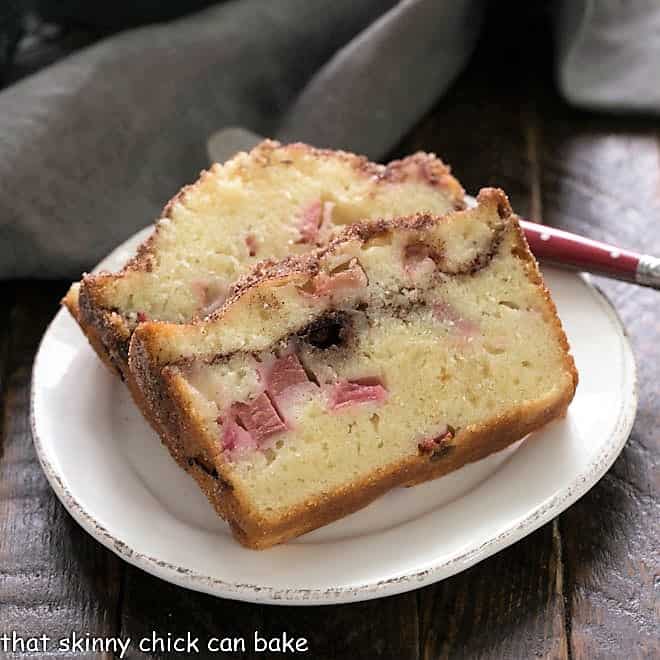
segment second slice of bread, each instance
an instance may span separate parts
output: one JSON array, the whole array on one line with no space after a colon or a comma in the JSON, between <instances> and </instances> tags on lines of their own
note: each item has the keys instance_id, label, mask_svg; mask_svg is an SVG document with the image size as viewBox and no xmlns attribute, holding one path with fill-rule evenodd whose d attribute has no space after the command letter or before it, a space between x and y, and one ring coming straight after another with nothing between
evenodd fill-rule
<instances>
[{"instance_id":1,"label":"second slice of bread","mask_svg":"<svg viewBox=\"0 0 660 660\"><path fill-rule=\"evenodd\" d=\"M303 144L282 145L268 139L248 153L240 153L223 165L215 165L194 184L184 188L167 204L149 239L140 247L136 256L118 273L89 274L71 288L64 301L103 361L131 384L131 376L127 368L127 353L131 334L142 320L160 320L179 323L206 316L222 305L233 283L256 263L267 258L281 259L291 254L301 254L326 244L347 225L363 219L410 214L417 211L440 213L463 206L463 190L441 161L431 154L420 153L384 166L347 152L317 149Z\"/></svg>"}]
</instances>

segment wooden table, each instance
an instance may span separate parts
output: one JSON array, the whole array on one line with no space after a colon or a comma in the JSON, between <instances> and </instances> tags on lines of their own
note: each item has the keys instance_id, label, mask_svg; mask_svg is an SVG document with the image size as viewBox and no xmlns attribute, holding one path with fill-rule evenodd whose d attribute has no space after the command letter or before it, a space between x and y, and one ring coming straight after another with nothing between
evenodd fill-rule
<instances>
[{"instance_id":1,"label":"wooden table","mask_svg":"<svg viewBox=\"0 0 660 660\"><path fill-rule=\"evenodd\" d=\"M660 479L657 462L660 455L660 292L604 281L598 282L623 318L638 361L640 401L636 424L623 453L600 483L562 515L522 541L457 576L415 592L355 605L295 608L243 604L194 593L158 580L123 562L76 526L52 493L36 459L29 428L30 371L37 344L68 283L35 281L3 283L0 316L0 380L2 427L0 454L0 634L13 630L23 636L65 637L72 632L140 638L157 631L162 635L239 636L290 634L309 638L310 658L389 658L400 660L423 658L660 658ZM528 46L545 35L533 31L522 40L502 38L498 28L490 28L473 64L436 108L405 138L395 155L418 149L434 150L449 162L470 193L487 184L505 188L517 210L526 217L641 250L660 254L660 138L658 121L599 117L567 108L554 93L546 60L529 56Z\"/></svg>"}]
</instances>

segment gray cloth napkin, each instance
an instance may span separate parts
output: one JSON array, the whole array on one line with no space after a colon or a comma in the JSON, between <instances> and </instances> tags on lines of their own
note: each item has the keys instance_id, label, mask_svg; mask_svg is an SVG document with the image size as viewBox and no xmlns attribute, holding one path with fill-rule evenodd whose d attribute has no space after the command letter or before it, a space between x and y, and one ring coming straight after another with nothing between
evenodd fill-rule
<instances>
[{"instance_id":1,"label":"gray cloth napkin","mask_svg":"<svg viewBox=\"0 0 660 660\"><path fill-rule=\"evenodd\" d=\"M135 231L153 220L169 197L207 165L206 140L219 129L237 125L259 134L363 152L373 158L382 158L448 87L470 56L481 22L484 0L241 0L222 4L181 20L125 32L85 49L0 93L0 277L76 277ZM557 75L567 96L584 105L660 109L657 95L644 106L624 89L632 79L610 59L605 70L598 59L599 39L588 39L595 10L572 11L568 0L559 15L562 35ZM628 55L641 24L629 25L623 3L602 2L611 6L593 24L608 37L619 19L618 54L630 63L643 61L646 46ZM212 152L227 154L232 144L225 133L208 147ZM657 31L644 37L658 45ZM657 20L660 8L648 9ZM569 73L579 67L579 80ZM240 133L235 144L246 144Z\"/></svg>"},{"instance_id":2,"label":"gray cloth napkin","mask_svg":"<svg viewBox=\"0 0 660 660\"><path fill-rule=\"evenodd\" d=\"M561 0L556 25L558 50L556 60L558 85L566 99L576 105L600 111L660 113L660 0L636 0L630 3L619 0Z\"/></svg>"}]
</instances>

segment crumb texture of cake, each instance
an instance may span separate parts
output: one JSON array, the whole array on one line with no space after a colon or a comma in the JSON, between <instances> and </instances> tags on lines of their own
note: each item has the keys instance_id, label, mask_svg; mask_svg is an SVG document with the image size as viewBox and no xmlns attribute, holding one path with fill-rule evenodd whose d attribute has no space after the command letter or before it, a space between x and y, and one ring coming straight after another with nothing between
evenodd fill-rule
<instances>
[{"instance_id":1,"label":"crumb texture of cake","mask_svg":"<svg viewBox=\"0 0 660 660\"><path fill-rule=\"evenodd\" d=\"M503 192L486 188L480 193L477 208L438 217L426 214L353 226L328 246L308 255L264 266L242 281L217 315L203 322L185 325L146 323L139 326L131 343L129 363L144 398L158 403L163 439L177 460L194 474L218 511L228 520L238 539L252 548L268 547L355 511L396 485L408 485L433 478L497 451L565 412L577 384L576 371L555 309Z\"/></svg>"},{"instance_id":2,"label":"crumb texture of cake","mask_svg":"<svg viewBox=\"0 0 660 660\"><path fill-rule=\"evenodd\" d=\"M374 164L361 157L346 152L316 149L304 144L283 145L266 140L249 153L240 153L223 165L214 165L193 184L182 189L166 206L150 238L141 246L137 254L119 274L102 273L85 276L80 285L72 288L64 301L86 332L93 346L127 378L126 355L131 333L140 321L157 320L180 323L208 316L221 307L230 292L232 284L259 261L305 253L326 244L348 224L375 217L391 217L421 211L438 214L463 206L463 191L446 166L432 154L419 153L386 166Z\"/></svg>"}]
</instances>

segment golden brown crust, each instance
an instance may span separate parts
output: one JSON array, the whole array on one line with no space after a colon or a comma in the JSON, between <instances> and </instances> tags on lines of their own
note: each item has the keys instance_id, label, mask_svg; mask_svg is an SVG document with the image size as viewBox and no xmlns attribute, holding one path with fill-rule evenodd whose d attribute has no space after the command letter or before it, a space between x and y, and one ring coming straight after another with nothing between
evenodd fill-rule
<instances>
[{"instance_id":1,"label":"golden brown crust","mask_svg":"<svg viewBox=\"0 0 660 660\"><path fill-rule=\"evenodd\" d=\"M289 149L305 153L316 159L323 159L332 158L339 159L347 163L357 171L372 178L377 182L401 182L413 179L420 179L432 186L449 190L455 199L455 210L465 209L464 191L461 185L451 174L451 168L433 153L417 152L402 159L392 161L385 165L372 162L364 156L340 150L318 148L301 142L283 145ZM264 140L249 154L257 157L264 166L270 165L273 154L276 150L282 148L282 144L274 140Z\"/></svg>"},{"instance_id":2,"label":"golden brown crust","mask_svg":"<svg viewBox=\"0 0 660 660\"><path fill-rule=\"evenodd\" d=\"M134 375L129 369L127 360L119 360L113 359L98 333L95 325L88 324L81 318L79 304L77 284L73 284L61 302L67 309L78 323L89 343L102 362L114 375L118 375L126 384L133 399L145 418L159 435L162 435L163 430L152 413L152 409L147 405L141 390L137 385Z\"/></svg>"},{"instance_id":3,"label":"golden brown crust","mask_svg":"<svg viewBox=\"0 0 660 660\"><path fill-rule=\"evenodd\" d=\"M572 399L578 384L579 377L574 360L570 352L570 346L559 317L557 309L543 278L537 261L530 249L524 233L516 217L515 222L513 226L516 234L516 244L513 249L515 256L525 262L526 272L530 280L540 288L540 292L548 308L549 318L545 319L552 324L555 335L558 339L564 353L564 368L571 375L572 383L572 389L567 405Z\"/></svg>"},{"instance_id":4,"label":"golden brown crust","mask_svg":"<svg viewBox=\"0 0 660 660\"><path fill-rule=\"evenodd\" d=\"M152 425L159 433L161 440L179 466L192 475L220 516L230 521L238 514L230 482L217 472L218 453L208 446L208 440L199 420L186 399L177 395L176 381L167 368L163 369L151 359L153 353L143 341L133 341L131 348L129 360L137 392L136 403L143 413L148 414Z\"/></svg>"},{"instance_id":5,"label":"golden brown crust","mask_svg":"<svg viewBox=\"0 0 660 660\"><path fill-rule=\"evenodd\" d=\"M118 375L124 380L128 371L128 367L127 363L120 365L112 359L110 353L104 344L95 324L91 324L85 321L82 317L79 304L79 289L80 283L75 283L71 287L61 302L77 322L91 346L101 360L113 374Z\"/></svg>"},{"instance_id":6,"label":"golden brown crust","mask_svg":"<svg viewBox=\"0 0 660 660\"><path fill-rule=\"evenodd\" d=\"M160 364L156 335L147 329L158 328L159 324L145 324L133 335L129 355L129 365L149 409L158 410L158 423L163 441L177 461L193 476L219 514L229 522L236 537L243 545L256 549L266 548L322 526L360 509L394 487L415 484L441 476L502 449L555 418L563 415L574 394L577 383L577 373L556 309L544 284L535 259L529 251L524 237L502 191L486 190L480 198L480 203L497 203L503 217L510 218L515 229L514 254L524 261L529 278L542 288L541 292L549 306L551 322L565 352L564 365L568 377L564 386L546 399L522 406L485 424L469 426L460 430L439 455L419 454L324 497L292 509L275 523L264 520L234 485L221 455L218 442L211 438L187 396L182 376L176 370ZM287 260L278 264L263 264L242 283L231 304L251 287L260 286L272 279L289 276L302 270L318 268L318 255L332 249L332 245L311 255ZM388 226L403 227L415 222L424 227L429 221L421 217L382 224L376 223L348 230L343 240L366 240Z\"/></svg>"},{"instance_id":7,"label":"golden brown crust","mask_svg":"<svg viewBox=\"0 0 660 660\"><path fill-rule=\"evenodd\" d=\"M78 300L78 314L76 319L87 336L94 338L93 345L98 352L102 352L104 362L112 364L124 378L128 378L128 367L127 360L131 331L126 321L122 315L105 307L99 299L103 300L103 284L114 276L103 273L98 275L84 275L80 285Z\"/></svg>"}]
</instances>

